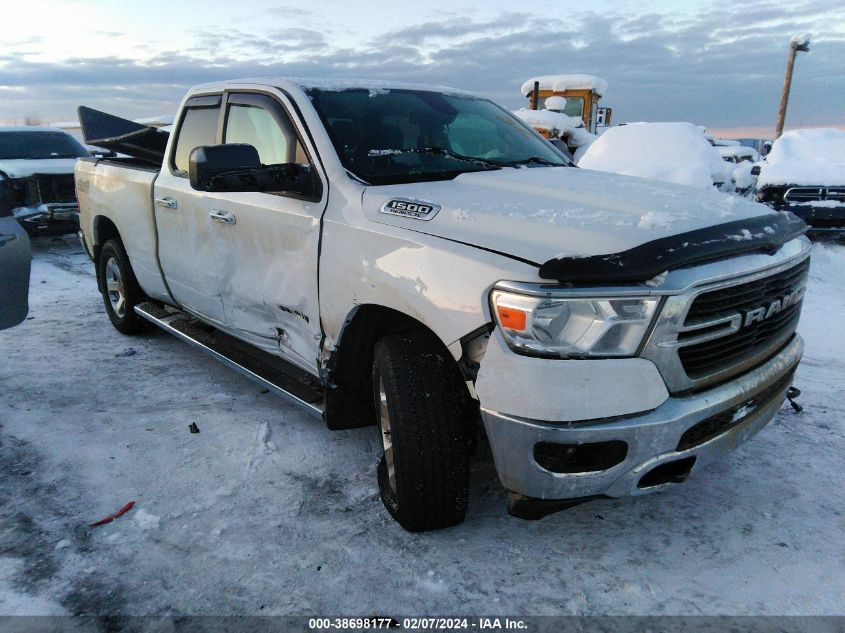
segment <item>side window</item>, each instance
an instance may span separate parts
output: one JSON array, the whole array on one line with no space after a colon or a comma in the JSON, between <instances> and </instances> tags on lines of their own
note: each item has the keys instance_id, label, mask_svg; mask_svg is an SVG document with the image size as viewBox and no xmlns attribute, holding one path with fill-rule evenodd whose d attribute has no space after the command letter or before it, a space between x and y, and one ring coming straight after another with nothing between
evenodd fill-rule
<instances>
[{"instance_id":1,"label":"side window","mask_svg":"<svg viewBox=\"0 0 845 633\"><path fill-rule=\"evenodd\" d=\"M182 175L187 174L190 154L194 148L205 145L215 144L217 125L220 111L219 96L216 105L200 107L190 107L186 108L178 134L175 151L173 157L173 166Z\"/></svg>"},{"instance_id":2,"label":"side window","mask_svg":"<svg viewBox=\"0 0 845 633\"><path fill-rule=\"evenodd\" d=\"M257 149L261 163L267 165L289 163L308 164L308 158L297 136L294 126L282 108L270 98L260 95L231 95L229 99L228 111L224 133L224 143L244 143L252 145Z\"/></svg>"}]
</instances>

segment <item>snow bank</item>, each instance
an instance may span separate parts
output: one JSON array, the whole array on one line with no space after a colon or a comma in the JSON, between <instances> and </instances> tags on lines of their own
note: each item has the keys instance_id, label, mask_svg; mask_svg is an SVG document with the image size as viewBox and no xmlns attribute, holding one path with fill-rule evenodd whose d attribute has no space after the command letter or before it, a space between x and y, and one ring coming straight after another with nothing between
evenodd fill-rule
<instances>
[{"instance_id":1,"label":"snow bank","mask_svg":"<svg viewBox=\"0 0 845 633\"><path fill-rule=\"evenodd\" d=\"M583 127L583 120L579 117L572 117L559 112L546 109L540 110L534 110L522 108L513 112L515 115L533 127L540 128L551 131Z\"/></svg>"},{"instance_id":2,"label":"snow bank","mask_svg":"<svg viewBox=\"0 0 845 633\"><path fill-rule=\"evenodd\" d=\"M676 183L709 190L715 182L725 182L728 178L728 167L714 147L707 142L698 127L688 123L635 123L608 129L590 146L578 162L579 167Z\"/></svg>"},{"instance_id":3,"label":"snow bank","mask_svg":"<svg viewBox=\"0 0 845 633\"><path fill-rule=\"evenodd\" d=\"M534 110L522 108L512 113L532 127L548 131L552 138L559 138L563 140L571 147L579 148L593 142L597 137L586 130L580 117L571 117L562 113L549 110Z\"/></svg>"},{"instance_id":4,"label":"snow bank","mask_svg":"<svg viewBox=\"0 0 845 633\"><path fill-rule=\"evenodd\" d=\"M559 74L555 75L546 75L533 77L522 84L521 93L527 97L533 90L535 82L539 82L539 90L563 91L568 90L592 90L601 96L606 92L608 85L607 81L593 75L587 74Z\"/></svg>"},{"instance_id":5,"label":"snow bank","mask_svg":"<svg viewBox=\"0 0 845 633\"><path fill-rule=\"evenodd\" d=\"M830 186L845 185L845 131L827 128L790 130L775 141L758 178L758 186L769 185L807 185Z\"/></svg>"}]
</instances>

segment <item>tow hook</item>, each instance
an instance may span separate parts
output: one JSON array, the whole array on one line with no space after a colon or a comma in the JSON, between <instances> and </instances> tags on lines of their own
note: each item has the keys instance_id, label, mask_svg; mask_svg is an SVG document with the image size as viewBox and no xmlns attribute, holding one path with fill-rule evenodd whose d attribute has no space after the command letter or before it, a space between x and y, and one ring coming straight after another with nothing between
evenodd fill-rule
<instances>
[{"instance_id":1,"label":"tow hook","mask_svg":"<svg viewBox=\"0 0 845 633\"><path fill-rule=\"evenodd\" d=\"M801 396L801 391L794 386L790 386L787 391L786 397L793 409L797 413L801 413L803 410L803 406L796 402L796 399Z\"/></svg>"}]
</instances>

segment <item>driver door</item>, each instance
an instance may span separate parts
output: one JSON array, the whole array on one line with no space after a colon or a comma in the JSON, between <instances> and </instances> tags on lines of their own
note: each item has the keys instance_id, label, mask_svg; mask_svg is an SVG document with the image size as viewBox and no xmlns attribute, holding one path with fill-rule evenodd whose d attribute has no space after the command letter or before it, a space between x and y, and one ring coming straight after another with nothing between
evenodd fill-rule
<instances>
[{"instance_id":1,"label":"driver door","mask_svg":"<svg viewBox=\"0 0 845 633\"><path fill-rule=\"evenodd\" d=\"M316 194L309 196L287 193L242 192L206 194L210 211L229 220L218 225L218 259L222 273L219 288L228 327L232 334L272 353L278 353L306 370L316 373L321 332L317 288L318 247L320 234L320 219L326 203L326 186L321 180ZM223 143L246 143L255 146L263 165L294 163L309 165L315 174L319 171L313 161L287 105L280 97L250 92L236 93L227 94Z\"/></svg>"}]
</instances>

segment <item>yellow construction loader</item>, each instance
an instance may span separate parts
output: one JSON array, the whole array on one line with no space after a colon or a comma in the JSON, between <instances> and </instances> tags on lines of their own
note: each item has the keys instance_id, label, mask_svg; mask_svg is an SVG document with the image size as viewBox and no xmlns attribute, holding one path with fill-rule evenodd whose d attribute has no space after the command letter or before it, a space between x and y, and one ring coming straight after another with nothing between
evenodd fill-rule
<instances>
[{"instance_id":1,"label":"yellow construction loader","mask_svg":"<svg viewBox=\"0 0 845 633\"><path fill-rule=\"evenodd\" d=\"M580 117L586 130L595 135L597 127L605 127L610 125L612 112L611 108L599 107L599 101L607 88L607 81L590 74L561 74L557 75L547 75L531 78L522 84L522 94L529 98L529 109L534 110L546 109L564 114L571 117Z\"/></svg>"}]
</instances>

